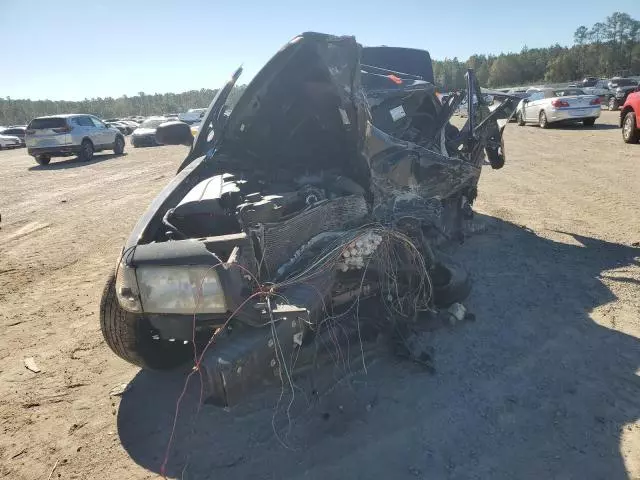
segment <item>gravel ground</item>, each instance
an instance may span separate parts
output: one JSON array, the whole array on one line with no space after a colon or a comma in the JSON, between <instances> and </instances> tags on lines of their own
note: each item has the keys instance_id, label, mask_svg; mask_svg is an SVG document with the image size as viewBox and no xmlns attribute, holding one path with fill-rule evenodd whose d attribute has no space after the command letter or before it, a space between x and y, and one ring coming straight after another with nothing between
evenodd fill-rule
<instances>
[{"instance_id":1,"label":"gravel ground","mask_svg":"<svg viewBox=\"0 0 640 480\"><path fill-rule=\"evenodd\" d=\"M506 131L507 165L502 171L484 171L476 210L479 229L455 253L472 271L475 286L467 305L477 321L441 329L427 336L435 357L435 374L383 354L367 364L367 375L360 373L326 393L312 409L294 412L289 429L274 431L271 421L281 426L283 409L273 416L278 392L268 393L229 413L207 404L195 415L198 384L188 390L167 469L169 478L285 479L382 478L389 479L489 478L640 479L640 147L622 143L616 113L604 111L596 126L544 130L510 124ZM116 358L102 341L98 319L99 295L126 235L155 194L168 182L186 152L184 147L128 148L125 156L99 155L90 163L61 159L41 168L22 150L0 152L0 369L0 478L146 479L158 478L185 371L163 374L143 372ZM111 388L124 383L131 388L121 397L110 397ZM41 371L34 374L23 366L25 357L33 357Z\"/></svg>"}]
</instances>

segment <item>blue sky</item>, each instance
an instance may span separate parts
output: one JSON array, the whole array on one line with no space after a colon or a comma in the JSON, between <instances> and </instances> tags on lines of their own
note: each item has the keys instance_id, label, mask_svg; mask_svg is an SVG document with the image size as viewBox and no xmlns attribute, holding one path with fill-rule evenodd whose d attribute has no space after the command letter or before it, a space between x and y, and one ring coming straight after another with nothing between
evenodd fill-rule
<instances>
[{"instance_id":1,"label":"blue sky","mask_svg":"<svg viewBox=\"0 0 640 480\"><path fill-rule=\"evenodd\" d=\"M79 100L84 98L128 95L219 87L239 64L244 64L245 72L239 83L246 83L283 44L298 33L311 30L329 33L355 35L359 42L368 45L410 46L429 50L433 58L457 57L463 59L474 53L495 53L520 50L525 44L530 47L547 46L554 43L571 44L574 30L581 24L589 26L618 10L640 20L640 0L617 0L613 2L566 2L546 0L523 2L512 0L439 2L435 4L424 0L367 0L277 1L249 0L230 2L218 1L113 0L97 2L73 0L38 0L31 2L0 0L0 45L4 46L0 71L0 97Z\"/></svg>"}]
</instances>

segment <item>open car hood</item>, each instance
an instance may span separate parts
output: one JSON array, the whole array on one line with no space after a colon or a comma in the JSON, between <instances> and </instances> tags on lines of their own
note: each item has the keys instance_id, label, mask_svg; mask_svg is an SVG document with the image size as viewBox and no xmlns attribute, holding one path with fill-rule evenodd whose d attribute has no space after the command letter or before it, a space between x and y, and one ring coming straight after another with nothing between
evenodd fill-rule
<instances>
[{"instance_id":1,"label":"open car hood","mask_svg":"<svg viewBox=\"0 0 640 480\"><path fill-rule=\"evenodd\" d=\"M368 168L358 154L362 141L366 116L359 81L359 58L360 46L353 37L341 37L317 33L304 33L288 42L262 69L249 84L233 109L226 123L223 141L270 168L292 171L309 171L321 165L327 170L335 168L362 184L365 189L368 182Z\"/></svg>"}]
</instances>

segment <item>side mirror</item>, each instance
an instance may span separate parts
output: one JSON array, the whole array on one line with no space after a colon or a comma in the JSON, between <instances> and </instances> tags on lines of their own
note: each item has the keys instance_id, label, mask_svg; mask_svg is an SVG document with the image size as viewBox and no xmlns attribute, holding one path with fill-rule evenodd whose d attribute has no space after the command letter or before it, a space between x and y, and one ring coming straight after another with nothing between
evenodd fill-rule
<instances>
[{"instance_id":1,"label":"side mirror","mask_svg":"<svg viewBox=\"0 0 640 480\"><path fill-rule=\"evenodd\" d=\"M529 99L528 98L524 98L526 99L523 99L523 104L525 104L529 103Z\"/></svg>"},{"instance_id":2,"label":"side mirror","mask_svg":"<svg viewBox=\"0 0 640 480\"><path fill-rule=\"evenodd\" d=\"M193 142L193 137L189 125L180 121L169 121L159 125L156 130L155 138L157 143L164 145L182 145L191 146Z\"/></svg>"}]
</instances>

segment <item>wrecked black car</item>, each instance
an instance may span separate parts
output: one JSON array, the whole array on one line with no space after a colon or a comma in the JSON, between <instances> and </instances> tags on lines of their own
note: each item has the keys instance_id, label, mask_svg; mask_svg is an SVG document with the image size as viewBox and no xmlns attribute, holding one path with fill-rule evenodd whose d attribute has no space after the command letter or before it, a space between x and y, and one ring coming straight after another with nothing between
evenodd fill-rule
<instances>
[{"instance_id":1,"label":"wrecked black car","mask_svg":"<svg viewBox=\"0 0 640 480\"><path fill-rule=\"evenodd\" d=\"M354 38L306 32L290 41L256 74L230 113L226 100L242 70L238 70L212 101L195 140L186 124L172 121L157 128L158 144L189 144L190 150L175 176L143 214L128 239L102 297L100 316L105 341L119 357L147 369L167 369L189 361L206 370L213 396L228 406L254 383L259 385L285 370L294 351L304 348L331 321L355 314L364 300L377 302L379 317L370 323L381 330L415 322L421 314L463 300L471 286L465 270L437 252L441 244L461 238L477 192L477 185L483 163L499 169L505 164L501 132L520 99L494 91L492 106L468 99L486 97L469 70L466 91L455 92L443 104L436 95L431 60L427 51L388 47L363 48ZM459 130L449 122L453 113L465 99L471 107L466 125Z\"/></svg>"}]
</instances>

